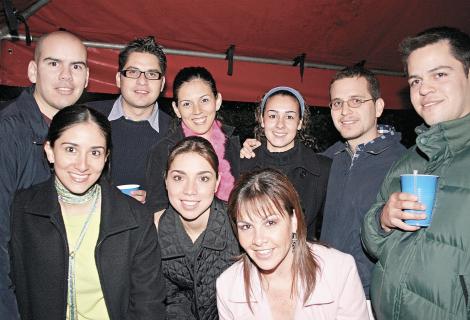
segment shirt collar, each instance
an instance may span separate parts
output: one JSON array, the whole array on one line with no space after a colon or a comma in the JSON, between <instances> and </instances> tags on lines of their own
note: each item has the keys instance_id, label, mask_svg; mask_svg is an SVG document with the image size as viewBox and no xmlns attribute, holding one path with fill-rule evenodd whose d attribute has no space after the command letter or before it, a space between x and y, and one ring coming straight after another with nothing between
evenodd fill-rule
<instances>
[{"instance_id":1,"label":"shirt collar","mask_svg":"<svg viewBox=\"0 0 470 320\"><path fill-rule=\"evenodd\" d=\"M123 117L126 119L130 120L124 113L122 102L123 96L122 98L122 94L114 103L111 111L108 117L108 121L113 121ZM155 102L152 114L150 116L146 121L148 121L151 127L157 132L159 132L159 109L158 102Z\"/></svg>"}]
</instances>

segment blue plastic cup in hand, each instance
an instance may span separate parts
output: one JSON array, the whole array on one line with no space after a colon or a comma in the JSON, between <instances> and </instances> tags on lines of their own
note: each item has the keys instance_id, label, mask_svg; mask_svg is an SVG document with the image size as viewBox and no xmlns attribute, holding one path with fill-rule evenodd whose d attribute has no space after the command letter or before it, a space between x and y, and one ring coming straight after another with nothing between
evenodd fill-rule
<instances>
[{"instance_id":1,"label":"blue plastic cup in hand","mask_svg":"<svg viewBox=\"0 0 470 320\"><path fill-rule=\"evenodd\" d=\"M136 184L127 184L125 185L121 185L117 186L118 189L125 194L131 196L131 192L134 191L140 190L140 185Z\"/></svg>"},{"instance_id":2,"label":"blue plastic cup in hand","mask_svg":"<svg viewBox=\"0 0 470 320\"><path fill-rule=\"evenodd\" d=\"M426 214L426 218L421 220L416 220L412 219L406 220L403 221L409 225L422 227L426 227L430 226L432 219L432 213L434 205L437 185L438 176L433 175L413 174L404 174L400 176L401 180L401 191L407 193L413 194L417 196L419 202L425 205L426 209L424 210L403 210L406 212L419 214L424 213Z\"/></svg>"}]
</instances>

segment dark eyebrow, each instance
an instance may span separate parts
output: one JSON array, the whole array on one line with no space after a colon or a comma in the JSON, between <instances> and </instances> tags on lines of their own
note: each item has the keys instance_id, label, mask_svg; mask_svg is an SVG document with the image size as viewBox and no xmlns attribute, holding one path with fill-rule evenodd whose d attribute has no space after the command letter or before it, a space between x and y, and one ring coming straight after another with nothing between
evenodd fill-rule
<instances>
[{"instance_id":1,"label":"dark eyebrow","mask_svg":"<svg viewBox=\"0 0 470 320\"><path fill-rule=\"evenodd\" d=\"M439 66L437 67L432 69L427 72L430 73L431 73L436 71L440 69L448 69L453 70L453 68L449 66Z\"/></svg>"},{"instance_id":2,"label":"dark eyebrow","mask_svg":"<svg viewBox=\"0 0 470 320\"><path fill-rule=\"evenodd\" d=\"M434 68L433 68L427 71L426 73L432 73L437 71L441 69L455 70L452 67L448 66L439 66ZM417 75L409 75L408 78L409 79L416 78L421 79L423 78Z\"/></svg>"},{"instance_id":3,"label":"dark eyebrow","mask_svg":"<svg viewBox=\"0 0 470 320\"><path fill-rule=\"evenodd\" d=\"M82 61L74 61L70 63L73 64L80 64L86 67L87 65L87 63Z\"/></svg>"},{"instance_id":4,"label":"dark eyebrow","mask_svg":"<svg viewBox=\"0 0 470 320\"><path fill-rule=\"evenodd\" d=\"M44 61L48 61L49 60L57 62L59 62L62 60L55 58L50 57L46 57L42 60Z\"/></svg>"},{"instance_id":5,"label":"dark eyebrow","mask_svg":"<svg viewBox=\"0 0 470 320\"><path fill-rule=\"evenodd\" d=\"M43 59L43 61L47 61L62 62L62 60L55 58L51 57L47 57ZM82 61L72 61L71 64L80 64L86 67L87 66L86 62Z\"/></svg>"},{"instance_id":6,"label":"dark eyebrow","mask_svg":"<svg viewBox=\"0 0 470 320\"><path fill-rule=\"evenodd\" d=\"M185 172L181 170L173 169L174 170L170 170L170 172L176 172L177 173L186 175L186 173Z\"/></svg>"},{"instance_id":7,"label":"dark eyebrow","mask_svg":"<svg viewBox=\"0 0 470 320\"><path fill-rule=\"evenodd\" d=\"M197 173L198 175L207 174L214 175L213 172L209 171L201 171Z\"/></svg>"},{"instance_id":8,"label":"dark eyebrow","mask_svg":"<svg viewBox=\"0 0 470 320\"><path fill-rule=\"evenodd\" d=\"M62 143L61 144L61 145L65 145L78 146L78 144L70 142L64 142Z\"/></svg>"}]
</instances>

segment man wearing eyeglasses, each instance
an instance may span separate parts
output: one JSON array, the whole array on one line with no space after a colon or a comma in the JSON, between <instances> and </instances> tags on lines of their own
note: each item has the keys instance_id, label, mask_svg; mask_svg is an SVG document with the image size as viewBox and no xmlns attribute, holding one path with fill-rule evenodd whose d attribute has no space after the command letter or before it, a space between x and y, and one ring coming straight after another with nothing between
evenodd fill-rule
<instances>
[{"instance_id":1,"label":"man wearing eyeglasses","mask_svg":"<svg viewBox=\"0 0 470 320\"><path fill-rule=\"evenodd\" d=\"M158 107L157 100L165 85L166 57L161 46L156 43L152 36L133 40L119 53L119 69L116 75L116 84L122 93L114 103L110 101L94 102L89 105L106 115L111 122L113 147L111 158L111 169L112 181L115 185L132 184L139 184L142 189L132 192L132 196L141 202L145 202L145 168L148 152L168 130L170 117Z\"/></svg>"},{"instance_id":2,"label":"man wearing eyeglasses","mask_svg":"<svg viewBox=\"0 0 470 320\"><path fill-rule=\"evenodd\" d=\"M392 127L383 125L377 125L377 120L381 115L385 105L384 101L380 96L380 89L378 81L373 73L361 66L352 66L339 71L332 80L330 86L330 104L332 121L343 139L330 147L323 153L333 160L330 172L322 227L320 239L337 249L352 255L355 259L367 299L369 299L369 291L371 271L375 263L366 254L361 244L360 234L363 218L375 200L379 188L388 170L394 161L402 155L406 149L400 142L401 134L394 131Z\"/></svg>"}]
</instances>

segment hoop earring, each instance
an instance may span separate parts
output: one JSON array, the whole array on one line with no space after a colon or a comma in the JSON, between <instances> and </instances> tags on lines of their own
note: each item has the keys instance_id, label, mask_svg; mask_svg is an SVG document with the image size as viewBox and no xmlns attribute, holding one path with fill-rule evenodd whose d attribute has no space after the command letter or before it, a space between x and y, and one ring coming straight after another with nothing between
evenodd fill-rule
<instances>
[{"instance_id":1,"label":"hoop earring","mask_svg":"<svg viewBox=\"0 0 470 320\"><path fill-rule=\"evenodd\" d=\"M294 231L292 234L291 246L293 251L294 251L297 245L298 239L297 235Z\"/></svg>"}]
</instances>

